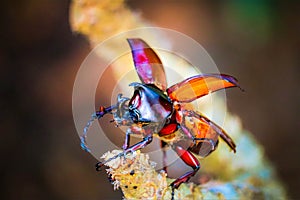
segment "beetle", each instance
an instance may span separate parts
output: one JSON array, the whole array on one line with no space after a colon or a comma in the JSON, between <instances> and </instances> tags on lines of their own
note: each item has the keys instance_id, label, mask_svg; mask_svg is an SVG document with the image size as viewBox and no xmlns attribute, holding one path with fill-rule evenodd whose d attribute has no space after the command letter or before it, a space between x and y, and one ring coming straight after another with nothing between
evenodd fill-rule
<instances>
[{"instance_id":1,"label":"beetle","mask_svg":"<svg viewBox=\"0 0 300 200\"><path fill-rule=\"evenodd\" d=\"M171 183L172 193L172 200L174 197L174 190L178 188L181 184L188 181L191 177L195 175L200 168L200 163L196 156L205 157L211 154L217 148L219 141L219 137L236 153L236 146L232 138L219 126L210 120L198 111L194 111L189 103L208 94L222 89L234 87L240 87L236 79L232 76L224 74L202 74L193 76L182 81L170 87L167 87L166 75L161 61L159 57L155 52L146 42L139 38L131 38L127 40L131 49L132 56L135 68L141 82L140 84L135 82L128 85L134 87L134 92L132 98L123 97L121 93L117 96L117 104L107 107L100 106L99 111L93 114L91 119L88 123L81 138L81 145L84 150L90 151L86 144L86 140L88 128L94 120L102 118L104 115L109 113L113 115L113 120L117 126L128 126L123 147L123 152L103 162L98 162L95 169L99 170L107 162L135 151L143 148L152 142L154 134L160 139L163 152L163 162L165 172L166 170L166 153L164 147L169 146L176 152L183 162L192 168L192 170L184 174ZM130 134L142 135L142 141L130 146Z\"/></svg>"}]
</instances>

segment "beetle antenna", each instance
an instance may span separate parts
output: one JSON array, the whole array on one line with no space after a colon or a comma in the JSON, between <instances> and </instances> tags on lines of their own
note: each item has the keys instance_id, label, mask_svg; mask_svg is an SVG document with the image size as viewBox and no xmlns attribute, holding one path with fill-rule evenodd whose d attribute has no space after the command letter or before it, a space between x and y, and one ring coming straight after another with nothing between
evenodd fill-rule
<instances>
[{"instance_id":1,"label":"beetle antenna","mask_svg":"<svg viewBox=\"0 0 300 200\"><path fill-rule=\"evenodd\" d=\"M88 121L85 127L84 127L82 136L80 137L81 143L81 148L86 151L89 152L90 152L92 151L88 148L86 140L88 131L94 121L99 118L97 115L96 111L95 113L92 114L90 119Z\"/></svg>"}]
</instances>

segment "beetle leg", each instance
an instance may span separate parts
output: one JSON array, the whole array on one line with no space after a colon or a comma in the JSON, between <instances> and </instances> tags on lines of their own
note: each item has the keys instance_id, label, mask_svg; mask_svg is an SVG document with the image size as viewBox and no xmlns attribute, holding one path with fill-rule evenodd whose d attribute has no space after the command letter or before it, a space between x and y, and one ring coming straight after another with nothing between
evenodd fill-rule
<instances>
[{"instance_id":1,"label":"beetle leg","mask_svg":"<svg viewBox=\"0 0 300 200\"><path fill-rule=\"evenodd\" d=\"M97 112L95 113L98 119L99 119L105 115L105 114L110 113L115 109L117 108L117 105L111 105L113 106L106 107L106 108L102 106L100 106L99 111L95 111Z\"/></svg>"},{"instance_id":2,"label":"beetle leg","mask_svg":"<svg viewBox=\"0 0 300 200\"><path fill-rule=\"evenodd\" d=\"M144 136L143 140L133 145L125 150L124 153L125 154L136 151L137 150L144 148L146 146L152 142L153 138L153 136L151 135L149 135L145 137Z\"/></svg>"},{"instance_id":3,"label":"beetle leg","mask_svg":"<svg viewBox=\"0 0 300 200\"><path fill-rule=\"evenodd\" d=\"M232 138L219 126L203 115L194 111L188 110L183 110L183 115L190 117L193 117L199 120L205 124L210 127L215 131L218 133L218 134L234 152L235 154L236 150L236 146ZM183 126L184 126L184 124L180 124Z\"/></svg>"},{"instance_id":4,"label":"beetle leg","mask_svg":"<svg viewBox=\"0 0 300 200\"><path fill-rule=\"evenodd\" d=\"M194 141L194 137L189 129L183 124L181 124L181 129L186 137L189 139L190 139Z\"/></svg>"},{"instance_id":5,"label":"beetle leg","mask_svg":"<svg viewBox=\"0 0 300 200\"><path fill-rule=\"evenodd\" d=\"M123 150L129 149L128 148L130 144L130 136L131 132L129 128L128 128L125 135L125 140L123 146L122 145Z\"/></svg>"},{"instance_id":6,"label":"beetle leg","mask_svg":"<svg viewBox=\"0 0 300 200\"><path fill-rule=\"evenodd\" d=\"M163 155L163 161L162 159L163 163L163 169L167 174L167 165L166 161L167 157L166 153L166 149L165 149L167 145L167 143L161 140L160 142L162 143L160 143Z\"/></svg>"},{"instance_id":7,"label":"beetle leg","mask_svg":"<svg viewBox=\"0 0 300 200\"><path fill-rule=\"evenodd\" d=\"M174 199L174 195L175 189L176 189L183 183L187 182L191 177L195 175L200 168L200 163L198 160L190 151L186 150L180 146L175 146L174 150L187 165L193 168L193 171L190 171L178 178L170 184L170 185L172 189L172 200Z\"/></svg>"},{"instance_id":8,"label":"beetle leg","mask_svg":"<svg viewBox=\"0 0 300 200\"><path fill-rule=\"evenodd\" d=\"M119 157L124 156L129 153L131 153L135 151L143 148L148 145L148 144L152 142L153 138L153 136L151 135L149 135L145 137L144 136L143 140L133 145L122 152L107 160L103 162L100 162L96 163L96 170L99 171L100 171L100 168L105 165L105 163L109 162Z\"/></svg>"},{"instance_id":9,"label":"beetle leg","mask_svg":"<svg viewBox=\"0 0 300 200\"><path fill-rule=\"evenodd\" d=\"M84 127L82 136L80 137L81 143L81 148L86 151L89 152L90 152L90 148L89 150L86 140L88 131L92 124L96 119L99 119L105 115L105 114L113 112L111 111L116 108L116 105L113 105L106 108L102 106L101 105L99 111L97 111L91 115L91 119L87 122L86 126Z\"/></svg>"},{"instance_id":10,"label":"beetle leg","mask_svg":"<svg viewBox=\"0 0 300 200\"><path fill-rule=\"evenodd\" d=\"M212 147L211 151L214 151L216 149L217 145L217 143L213 142L215 141L209 138L193 138L194 143L197 141L201 141L205 142L205 141L210 143L211 147Z\"/></svg>"}]
</instances>

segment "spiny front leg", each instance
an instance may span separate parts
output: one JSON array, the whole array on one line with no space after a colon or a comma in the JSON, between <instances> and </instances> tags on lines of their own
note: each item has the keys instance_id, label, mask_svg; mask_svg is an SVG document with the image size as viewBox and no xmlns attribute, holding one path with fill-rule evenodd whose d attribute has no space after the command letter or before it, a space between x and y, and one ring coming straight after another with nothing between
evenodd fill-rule
<instances>
[{"instance_id":1,"label":"spiny front leg","mask_svg":"<svg viewBox=\"0 0 300 200\"><path fill-rule=\"evenodd\" d=\"M96 163L96 170L99 171L100 171L101 167L105 165L105 163L109 162L119 157L126 156L126 154L131 153L135 151L143 148L152 142L153 138L153 136L151 135L149 135L145 137L144 136L143 140L133 145L125 150L121 153L103 162L100 162Z\"/></svg>"},{"instance_id":2,"label":"spiny front leg","mask_svg":"<svg viewBox=\"0 0 300 200\"><path fill-rule=\"evenodd\" d=\"M190 171L178 178L170 184L170 185L172 189L172 200L174 200L175 189L177 189L181 184L186 182L189 181L190 178L195 175L200 168L200 164L198 160L192 153L187 150L186 150L180 146L175 146L174 150L187 165L193 168L193 171Z\"/></svg>"},{"instance_id":3,"label":"spiny front leg","mask_svg":"<svg viewBox=\"0 0 300 200\"><path fill-rule=\"evenodd\" d=\"M163 169L167 174L167 153L166 151L167 143L161 140L160 142L161 150L162 148L163 157L162 162L163 160Z\"/></svg>"},{"instance_id":4,"label":"spiny front leg","mask_svg":"<svg viewBox=\"0 0 300 200\"><path fill-rule=\"evenodd\" d=\"M115 109L117 108L117 105L113 105L106 108L102 106L100 106L99 111L97 111L91 115L91 119L87 122L86 126L84 127L82 136L80 137L81 143L81 148L86 151L89 152L90 152L90 148L89 150L86 140L88 131L92 124L96 119L98 119L102 118L105 114L110 113Z\"/></svg>"},{"instance_id":5,"label":"spiny front leg","mask_svg":"<svg viewBox=\"0 0 300 200\"><path fill-rule=\"evenodd\" d=\"M130 99L126 97L122 97L122 94L119 94L117 98L117 104L107 107L100 106L99 110L92 114L91 118L87 123L87 124L84 128L83 133L81 137L81 145L82 149L90 153L90 149L88 147L86 140L88 131L94 121L101 118L106 114L108 113L113 114L114 118L111 122L115 121L117 125L128 125L132 124L132 120L128 117L128 114L129 116L127 103Z\"/></svg>"}]
</instances>

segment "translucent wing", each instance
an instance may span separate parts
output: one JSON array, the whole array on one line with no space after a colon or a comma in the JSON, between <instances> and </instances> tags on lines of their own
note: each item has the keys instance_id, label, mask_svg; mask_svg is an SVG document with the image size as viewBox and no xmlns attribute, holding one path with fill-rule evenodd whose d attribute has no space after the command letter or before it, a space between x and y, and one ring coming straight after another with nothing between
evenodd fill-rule
<instances>
[{"instance_id":1,"label":"translucent wing","mask_svg":"<svg viewBox=\"0 0 300 200\"><path fill-rule=\"evenodd\" d=\"M166 90L167 85L165 73L162 63L160 59L156 53L149 46L146 42L141 39L137 38L130 38L132 39L127 39L132 51L132 54L135 67L139 77L142 82L143 83L150 84L154 84L159 88L164 91Z\"/></svg>"},{"instance_id":2,"label":"translucent wing","mask_svg":"<svg viewBox=\"0 0 300 200\"><path fill-rule=\"evenodd\" d=\"M238 84L237 80L233 77L228 75L222 74L202 74L204 75L199 75L191 77L183 81L172 86L167 89L167 92L169 96L172 100L184 103L187 103L192 101L198 98L206 95L210 93L221 89L233 87L240 87Z\"/></svg>"},{"instance_id":3,"label":"translucent wing","mask_svg":"<svg viewBox=\"0 0 300 200\"><path fill-rule=\"evenodd\" d=\"M194 142L189 148L190 151L203 157L208 155L215 150L218 144L218 140L219 136L221 137L234 152L236 152L236 146L232 139L223 129L213 122L206 117L194 111L188 110L182 110L182 117L181 126L184 133L189 137L194 138Z\"/></svg>"}]
</instances>

